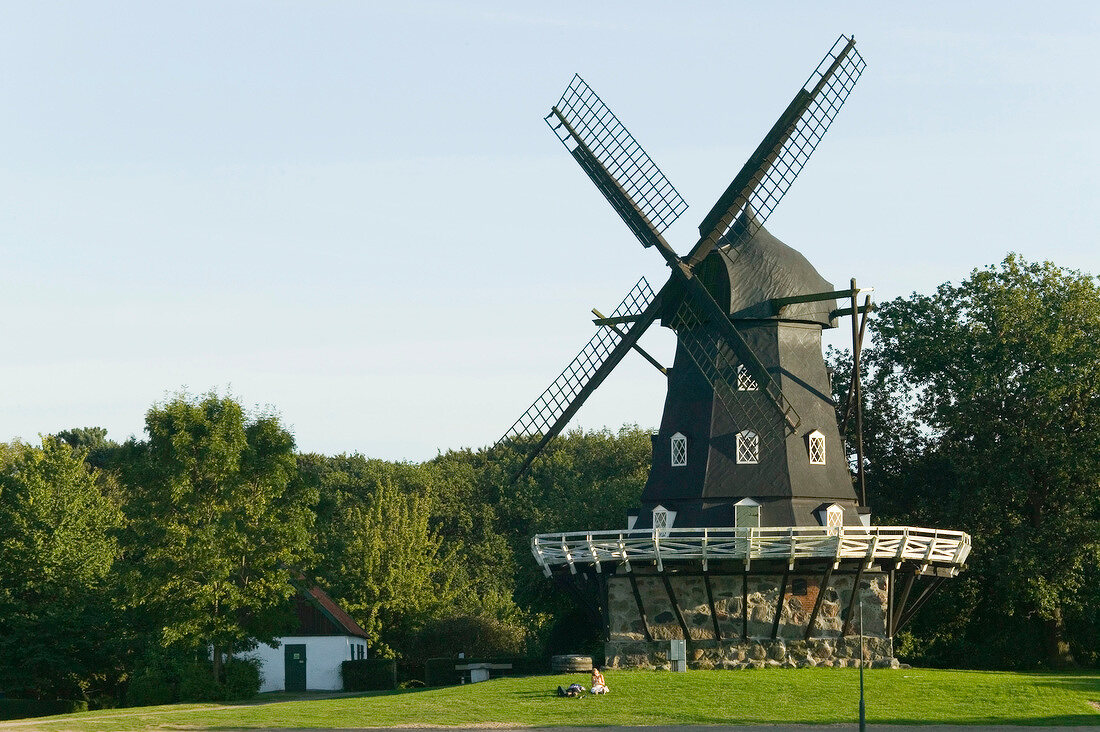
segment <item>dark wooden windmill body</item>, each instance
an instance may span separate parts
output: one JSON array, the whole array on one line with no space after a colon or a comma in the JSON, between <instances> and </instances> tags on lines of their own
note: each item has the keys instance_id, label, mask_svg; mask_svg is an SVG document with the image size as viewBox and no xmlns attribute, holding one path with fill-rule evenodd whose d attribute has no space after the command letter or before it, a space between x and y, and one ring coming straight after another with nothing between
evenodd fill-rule
<instances>
[{"instance_id":1,"label":"dark wooden windmill body","mask_svg":"<svg viewBox=\"0 0 1100 732\"><path fill-rule=\"evenodd\" d=\"M857 497L822 352L822 330L837 326L838 316L851 316L854 358L848 407L855 407L856 433L860 432L859 351L870 301L860 307L855 279L848 290L836 291L803 256L762 227L823 136L865 67L852 38L839 38L699 226L699 240L685 256L676 254L663 233L688 206L646 153L587 84L577 76L545 120L642 244L658 251L670 268L671 278L656 292L642 278L609 317L596 312L598 333L502 438L533 446L516 477L520 477L618 363L635 349L666 374L668 390L648 479L626 529L602 528L533 537L531 550L545 573L579 596L605 634L609 665L659 665L670 662L668 638L697 645L696 660L701 667L762 665L760 653L794 664L846 665L857 651L847 642L856 606L870 605L871 657L893 664L892 637L943 580L962 569L971 543L960 531L871 526L869 511ZM677 345L672 368L664 368L637 343L655 321L676 331ZM862 465L861 438L857 438L856 465ZM919 577L919 593L909 598Z\"/></svg>"},{"instance_id":2,"label":"dark wooden windmill body","mask_svg":"<svg viewBox=\"0 0 1100 732\"><path fill-rule=\"evenodd\" d=\"M720 348L719 359L732 378L716 386L706 379L689 352L689 343L720 337L710 322L696 327L710 331L697 338L680 340L668 379L668 390L660 429L653 439L653 461L635 528L651 528L653 508L660 506L676 512L675 527L737 526L737 504L746 498L759 503L759 526L820 525L817 515L823 504L841 506L846 524L858 525L860 513L837 424L830 380L822 355L821 330L837 326L835 298L777 308L772 303L783 298L831 292L835 290L803 256L758 226L755 235L731 255L727 245L707 256L695 271L776 384L798 418L797 426L789 425L731 347ZM676 324L674 312L663 322Z\"/></svg>"}]
</instances>

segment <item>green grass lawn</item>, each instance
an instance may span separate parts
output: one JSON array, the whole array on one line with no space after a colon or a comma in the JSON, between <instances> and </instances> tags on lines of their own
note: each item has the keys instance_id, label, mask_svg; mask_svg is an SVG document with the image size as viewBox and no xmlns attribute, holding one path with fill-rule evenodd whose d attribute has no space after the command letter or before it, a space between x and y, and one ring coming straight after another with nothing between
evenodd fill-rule
<instances>
[{"instance_id":1,"label":"green grass lawn","mask_svg":"<svg viewBox=\"0 0 1100 732\"><path fill-rule=\"evenodd\" d=\"M656 672L611 670L606 673L611 695L578 699L555 697L556 686L587 681L587 675L561 675L493 680L475 685L377 693L342 698L287 701L272 696L272 702L229 705L178 705L91 712L17 723L20 729L63 730L117 730L170 728L327 727L356 727L434 724L465 726L488 723L522 726L692 725L768 723L807 724L854 723L858 714L858 671L814 668L789 670ZM868 670L865 676L868 724L1060 725L1100 725L1100 712L1089 702L1100 703L1100 673L1011 673L911 669L907 670Z\"/></svg>"}]
</instances>

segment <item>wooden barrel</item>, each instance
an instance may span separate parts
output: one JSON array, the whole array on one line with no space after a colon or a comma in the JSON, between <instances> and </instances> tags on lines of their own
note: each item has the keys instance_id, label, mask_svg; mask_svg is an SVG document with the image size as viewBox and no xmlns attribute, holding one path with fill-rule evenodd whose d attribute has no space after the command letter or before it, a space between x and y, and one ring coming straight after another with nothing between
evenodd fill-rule
<instances>
[{"instance_id":1,"label":"wooden barrel","mask_svg":"<svg viewBox=\"0 0 1100 732\"><path fill-rule=\"evenodd\" d=\"M551 670L555 673L571 673L590 672L593 667L593 661L591 656L581 655L557 655L551 657Z\"/></svg>"}]
</instances>

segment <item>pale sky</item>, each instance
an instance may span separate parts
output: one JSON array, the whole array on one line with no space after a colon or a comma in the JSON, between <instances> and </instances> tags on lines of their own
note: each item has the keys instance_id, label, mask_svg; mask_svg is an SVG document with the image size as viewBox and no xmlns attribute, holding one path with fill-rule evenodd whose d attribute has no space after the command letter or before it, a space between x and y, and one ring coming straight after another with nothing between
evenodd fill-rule
<instances>
[{"instance_id":1,"label":"pale sky","mask_svg":"<svg viewBox=\"0 0 1100 732\"><path fill-rule=\"evenodd\" d=\"M0 6L0 230L1 440L28 439L74 426L104 426L116 441L142 434L146 409L179 390L230 392L247 406L277 410L303 450L420 461L449 448L492 444L593 334L590 307L610 311L642 273L658 288L668 275L658 255L640 246L541 121L575 72L581 74L613 109L692 205L666 236L681 253L692 247L698 223L840 32L854 34L868 67L844 109L767 227L841 287L853 276L884 300L965 278L971 269L999 262L1007 252L1099 273L1100 5L1093 3L465 2L134 2L6 3ZM573 426L658 425L664 394L661 376L640 358L629 356L580 413ZM674 343L668 331L654 327L643 342L668 364Z\"/></svg>"}]
</instances>

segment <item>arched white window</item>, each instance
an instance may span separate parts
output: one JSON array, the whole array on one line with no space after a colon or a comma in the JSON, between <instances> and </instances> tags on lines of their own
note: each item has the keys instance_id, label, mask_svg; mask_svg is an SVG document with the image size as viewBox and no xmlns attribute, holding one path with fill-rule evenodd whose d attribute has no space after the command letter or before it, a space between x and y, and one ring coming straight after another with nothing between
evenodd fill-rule
<instances>
[{"instance_id":1,"label":"arched white window","mask_svg":"<svg viewBox=\"0 0 1100 732\"><path fill-rule=\"evenodd\" d=\"M750 498L745 498L734 504L735 524L736 527L745 527L756 528L760 526L760 504Z\"/></svg>"},{"instance_id":2,"label":"arched white window","mask_svg":"<svg viewBox=\"0 0 1100 732\"><path fill-rule=\"evenodd\" d=\"M652 512L652 526L654 533L663 537L668 535L668 530L673 526L675 518L676 512L668 510L661 505L657 505Z\"/></svg>"},{"instance_id":3,"label":"arched white window","mask_svg":"<svg viewBox=\"0 0 1100 732\"><path fill-rule=\"evenodd\" d=\"M737 457L736 462L739 464L755 464L759 463L760 449L759 437L756 433L749 430L745 430L737 434L736 439L736 449Z\"/></svg>"},{"instance_id":4,"label":"arched white window","mask_svg":"<svg viewBox=\"0 0 1100 732\"><path fill-rule=\"evenodd\" d=\"M687 466L687 437L678 432L671 437L671 465L675 467Z\"/></svg>"},{"instance_id":5,"label":"arched white window","mask_svg":"<svg viewBox=\"0 0 1100 732\"><path fill-rule=\"evenodd\" d=\"M758 384L744 364L739 364L737 368L737 388L741 391L754 391L758 389Z\"/></svg>"},{"instance_id":6,"label":"arched white window","mask_svg":"<svg viewBox=\"0 0 1100 732\"><path fill-rule=\"evenodd\" d=\"M808 447L809 463L812 465L826 465L825 440L825 435L816 429L808 435Z\"/></svg>"}]
</instances>

